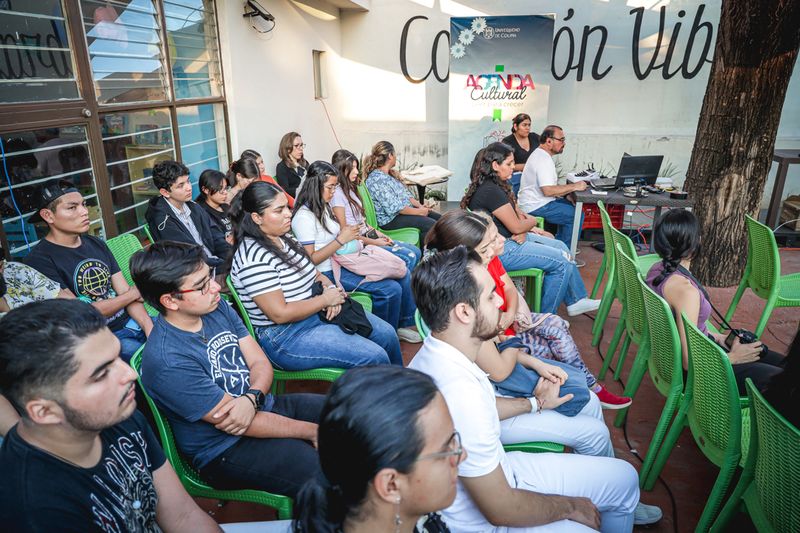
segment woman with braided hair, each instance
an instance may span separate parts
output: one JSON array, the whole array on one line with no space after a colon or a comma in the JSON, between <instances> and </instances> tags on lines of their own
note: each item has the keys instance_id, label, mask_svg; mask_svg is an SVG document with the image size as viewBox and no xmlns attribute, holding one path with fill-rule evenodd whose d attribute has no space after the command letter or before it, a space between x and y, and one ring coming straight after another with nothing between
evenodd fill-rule
<instances>
[{"instance_id":1,"label":"woman with braided hair","mask_svg":"<svg viewBox=\"0 0 800 533\"><path fill-rule=\"evenodd\" d=\"M684 370L688 368L688 353L681 313L694 322L700 330L711 338L727 352L733 368L740 394L745 395L745 378L750 377L759 390L765 387L771 378L782 371L783 356L771 351L761 358L762 344L758 342L742 345L736 337L730 348L725 345L727 334L710 331L706 325L713 309L705 289L690 271L691 261L700 249L700 230L698 220L692 212L682 209L673 209L663 216L655 227L653 235L653 246L662 260L652 266L646 277L647 284L669 304L675 315L682 346Z\"/></svg>"},{"instance_id":2,"label":"woman with braided hair","mask_svg":"<svg viewBox=\"0 0 800 533\"><path fill-rule=\"evenodd\" d=\"M541 305L541 313L556 313L562 301L566 304L568 315L573 316L596 310L601 300L588 299L585 286L565 244L553 238L553 235L537 227L537 219L521 211L518 207L508 182L513 172L514 164L513 149L509 146L500 142L491 144L477 153L470 174L471 182L461 202L461 208L490 213L499 233L506 239L503 252L499 257L504 268L508 271L538 268L545 272Z\"/></svg>"}]
</instances>

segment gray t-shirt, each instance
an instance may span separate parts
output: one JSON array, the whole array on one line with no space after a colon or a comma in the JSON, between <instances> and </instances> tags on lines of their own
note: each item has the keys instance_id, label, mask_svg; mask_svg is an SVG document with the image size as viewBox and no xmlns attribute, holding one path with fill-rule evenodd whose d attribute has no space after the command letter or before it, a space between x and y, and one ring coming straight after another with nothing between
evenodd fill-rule
<instances>
[{"instance_id":1,"label":"gray t-shirt","mask_svg":"<svg viewBox=\"0 0 800 533\"><path fill-rule=\"evenodd\" d=\"M249 335L241 320L225 301L220 301L217 309L202 317L203 329L196 333L181 330L171 325L161 316L157 317L143 353L141 375L144 387L169 420L179 449L192 458L196 468L201 468L236 443L241 437L231 435L217 429L211 424L201 419L222 400L225 392L234 397L242 396L250 387L249 369L239 346L239 340ZM268 395L262 410L270 411L275 403L272 395Z\"/></svg>"}]
</instances>

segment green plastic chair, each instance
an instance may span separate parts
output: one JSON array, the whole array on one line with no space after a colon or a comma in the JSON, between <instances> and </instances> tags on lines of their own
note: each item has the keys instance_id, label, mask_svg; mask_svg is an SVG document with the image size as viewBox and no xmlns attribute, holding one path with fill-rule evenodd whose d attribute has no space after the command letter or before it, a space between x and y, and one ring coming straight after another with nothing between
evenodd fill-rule
<instances>
[{"instance_id":1,"label":"green plastic chair","mask_svg":"<svg viewBox=\"0 0 800 533\"><path fill-rule=\"evenodd\" d=\"M248 489L234 490L217 490L205 483L190 463L182 456L177 447L170 425L142 385L141 378L137 378L140 387L153 415L164 451L166 456L184 487L191 496L215 499L225 501L237 501L261 504L277 510L278 519L292 519L293 502L290 497L275 494L264 491ZM130 364L138 374L140 369L143 346L132 356Z\"/></svg>"},{"instance_id":2,"label":"green plastic chair","mask_svg":"<svg viewBox=\"0 0 800 533\"><path fill-rule=\"evenodd\" d=\"M504 445L505 452L520 451L530 453L563 453L565 449L564 445L551 442L541 441L543 442L532 442L508 444ZM427 338L430 334L430 330L422 318L417 309L414 317L418 332L423 339Z\"/></svg>"},{"instance_id":3,"label":"green plastic chair","mask_svg":"<svg viewBox=\"0 0 800 533\"><path fill-rule=\"evenodd\" d=\"M525 279L525 300L529 308L534 312L541 312L541 303L544 272L537 268L530 268L521 270L509 271L507 273L512 279L520 277Z\"/></svg>"},{"instance_id":4,"label":"green plastic chair","mask_svg":"<svg viewBox=\"0 0 800 533\"><path fill-rule=\"evenodd\" d=\"M696 443L705 457L721 469L710 494L695 531L705 532L709 530L723 502L737 467L746 455L743 443L749 444L749 412L747 398L740 398L731 363L726 353L682 314L689 355L689 368L685 392L676 417L655 460L655 465L648 476L647 484L652 479L656 469L665 463L684 427L688 425Z\"/></svg>"},{"instance_id":5,"label":"green plastic chair","mask_svg":"<svg viewBox=\"0 0 800 533\"><path fill-rule=\"evenodd\" d=\"M153 237L151 231L150 233L149 224L145 223L142 228L143 229L146 236L150 242L151 244L156 242Z\"/></svg>"},{"instance_id":6,"label":"green plastic chair","mask_svg":"<svg viewBox=\"0 0 800 533\"><path fill-rule=\"evenodd\" d=\"M274 375L273 379L272 390L272 394L281 394L285 392L285 381L292 381L304 380L315 381L324 381L333 382L344 373L347 369L331 368L326 368L321 368L299 371L288 371L275 368L273 370ZM233 284L230 276L226 276L226 283L234 303L248 331L253 338L258 340L253 327L249 316Z\"/></svg>"},{"instance_id":7,"label":"green plastic chair","mask_svg":"<svg viewBox=\"0 0 800 533\"><path fill-rule=\"evenodd\" d=\"M650 338L648 334L648 322L646 316L641 276L638 271L636 261L628 254L624 250L622 241L615 244L616 253L615 261L619 279L624 287L625 301L625 313L624 317L625 331L625 339L615 373L615 379L619 379L626 353L631 342L635 343L638 348L623 394L625 396L633 398L638 390L647 367L650 354ZM614 423L615 427L621 427L625 420L629 408L623 408L617 412ZM610 363L611 358L608 354L603 364Z\"/></svg>"},{"instance_id":8,"label":"green plastic chair","mask_svg":"<svg viewBox=\"0 0 800 533\"><path fill-rule=\"evenodd\" d=\"M750 444L747 460L741 477L734 491L711 528L711 532L724 531L736 512L743 508L747 511L757 530L764 533L793 532L800 531L800 448L800 431L789 422L768 403L748 377L746 384L751 409L754 413L751 421Z\"/></svg>"},{"instance_id":9,"label":"green plastic chair","mask_svg":"<svg viewBox=\"0 0 800 533\"><path fill-rule=\"evenodd\" d=\"M602 278L604 272L608 278L604 288L600 304L592 330L592 346L598 346L611 307L615 298L621 301L621 291L618 285L614 257L614 239L612 235L612 230L624 235L614 228L602 201L597 204L600 212L603 230L604 244L604 250L603 261L594 286L599 289L598 283ZM661 260L657 254L637 255L634 247L633 256L637 262L639 271L644 277L653 264ZM594 288L591 297L596 296Z\"/></svg>"},{"instance_id":10,"label":"green plastic chair","mask_svg":"<svg viewBox=\"0 0 800 533\"><path fill-rule=\"evenodd\" d=\"M128 284L132 286L135 285L130 273L130 258L137 252L143 249L140 240L134 235L129 233L108 239L106 243L119 266L122 273ZM147 303L145 301L144 306L150 316L154 316L158 315L158 311Z\"/></svg>"},{"instance_id":11,"label":"green plastic chair","mask_svg":"<svg viewBox=\"0 0 800 533\"><path fill-rule=\"evenodd\" d=\"M780 259L777 244L772 230L749 216L745 215L748 243L748 255L744 274L725 316L727 322L731 321L745 289L749 287L758 297L766 300L765 306L754 332L756 336L760 337L774 308L778 307L800 307L800 272L782 276Z\"/></svg>"},{"instance_id":12,"label":"green plastic chair","mask_svg":"<svg viewBox=\"0 0 800 533\"><path fill-rule=\"evenodd\" d=\"M667 302L655 293L639 276L643 296L649 341L648 373L657 391L665 397L666 401L647 450L639 478L641 489L650 491L663 468L663 463L656 465L656 456L661 446L670 423L683 399L684 390L682 360L682 349L679 335L673 314Z\"/></svg>"},{"instance_id":13,"label":"green plastic chair","mask_svg":"<svg viewBox=\"0 0 800 533\"><path fill-rule=\"evenodd\" d=\"M373 228L377 228L392 239L417 246L421 246L420 239L420 231L416 228L401 228L392 230L379 228L373 201L365 184L361 183L357 188L365 213L365 219L367 224Z\"/></svg>"},{"instance_id":14,"label":"green plastic chair","mask_svg":"<svg viewBox=\"0 0 800 533\"><path fill-rule=\"evenodd\" d=\"M632 339L626 332L628 321L627 316L626 287L618 263L618 253L616 245L620 245L622 250L631 258L637 258L635 247L631 239L613 227L609 227L608 230L612 240L612 268L615 279L615 297L621 302L622 310L613 335L602 367L598 377L603 379L616 353L620 340L622 340L622 345L614 376L614 379L619 380ZM636 306L638 310L643 314L643 307ZM637 271L640 269L637 259ZM639 320L639 316L632 320Z\"/></svg>"}]
</instances>

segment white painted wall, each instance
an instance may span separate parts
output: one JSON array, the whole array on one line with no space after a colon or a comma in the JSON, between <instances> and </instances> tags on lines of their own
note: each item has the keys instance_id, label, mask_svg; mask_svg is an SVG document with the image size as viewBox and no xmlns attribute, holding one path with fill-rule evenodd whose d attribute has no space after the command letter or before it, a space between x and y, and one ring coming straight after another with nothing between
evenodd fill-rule
<instances>
[{"instance_id":1,"label":"white painted wall","mask_svg":"<svg viewBox=\"0 0 800 533\"><path fill-rule=\"evenodd\" d=\"M399 56L402 27L411 16L423 15L430 19L414 21L409 35L407 59L412 76L421 77L431 66L431 45L438 31L449 30L449 16L504 15L556 13L556 31L565 26L572 29L579 46L584 25L605 25L610 32L601 66L614 65L609 75L596 82L589 75L598 37L589 40L584 80L578 83L573 72L560 82L543 72L537 83L550 85L548 121L563 125L569 139L565 152L560 158L564 172L593 161L598 168L615 169L624 150L635 154L662 153L675 170L676 182L683 182L710 68L709 63L690 81L678 76L665 81L658 72L641 81L635 79L631 65L632 8L642 6L646 8L642 36L642 53L652 53L660 6L667 4L666 28L672 33L676 22L683 24L676 39L676 56L682 56L699 2L686 0L596 0L565 2L554 0L371 0L368 12L329 8L338 18L327 23L303 12L290 0L262 0L277 18L275 31L261 38L241 19L241 1L225 0L219 2L224 65L230 110L234 153L252 147L263 153L270 169L277 161L277 143L282 134L294 128L304 135L308 159L328 158L338 146L320 102L313 100L311 49L327 50L328 65L327 106L340 141L357 154L368 152L373 143L383 138L394 142L402 164L425 163L447 164L448 87L431 76L423 84L408 83L401 73ZM796 70L789 87L777 141L777 148L800 147L800 73ZM720 0L707 1L703 18L717 28ZM800 166L791 168L786 192L800 194ZM467 179L456 175L450 183L450 197L459 198ZM444 74L448 65L446 41L442 39L437 61ZM555 64L564 65L566 46L560 45ZM571 20L564 22L569 6L575 10ZM546 124L534 124L536 130Z\"/></svg>"}]
</instances>

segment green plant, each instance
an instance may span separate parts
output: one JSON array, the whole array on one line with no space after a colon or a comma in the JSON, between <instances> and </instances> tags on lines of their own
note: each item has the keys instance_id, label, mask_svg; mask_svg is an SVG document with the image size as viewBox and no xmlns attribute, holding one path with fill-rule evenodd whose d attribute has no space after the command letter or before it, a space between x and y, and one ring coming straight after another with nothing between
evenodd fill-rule
<instances>
[{"instance_id":1,"label":"green plant","mask_svg":"<svg viewBox=\"0 0 800 533\"><path fill-rule=\"evenodd\" d=\"M425 197L426 199L431 198L437 201L446 201L446 195L445 190L428 188L426 191Z\"/></svg>"}]
</instances>

